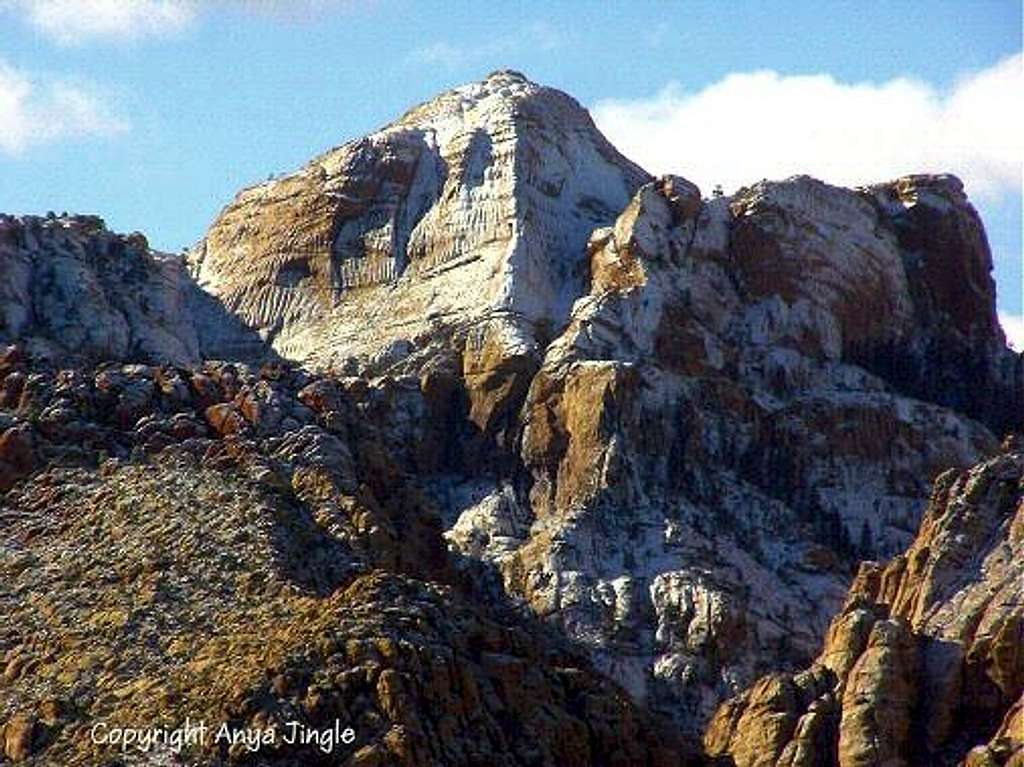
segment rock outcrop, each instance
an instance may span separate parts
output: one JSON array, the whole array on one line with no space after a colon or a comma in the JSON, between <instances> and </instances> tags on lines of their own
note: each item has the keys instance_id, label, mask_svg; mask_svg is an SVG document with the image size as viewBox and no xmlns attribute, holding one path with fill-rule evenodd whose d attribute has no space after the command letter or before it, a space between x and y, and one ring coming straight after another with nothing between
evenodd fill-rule
<instances>
[{"instance_id":1,"label":"rock outcrop","mask_svg":"<svg viewBox=\"0 0 1024 767\"><path fill-rule=\"evenodd\" d=\"M926 516L911 547L884 566L869 562L862 564L843 609L832 622L824 647L813 667L801 673L769 675L719 709L704 736L709 754L734 767L817 765L844 767L880 765L1012 765L1024 760L1024 733L1020 719L1024 679L1024 455L1018 447L965 471L950 470L937 479Z\"/></svg>"},{"instance_id":2,"label":"rock outcrop","mask_svg":"<svg viewBox=\"0 0 1024 767\"><path fill-rule=\"evenodd\" d=\"M991 256L982 222L966 196L958 178L947 176L911 176L861 191L879 210L881 223L895 235L900 248L912 310L912 322L899 339L848 342L846 356L887 379L900 391L952 407L989 424L997 433L1021 428L1020 355L1005 355L1005 342L995 311Z\"/></svg>"},{"instance_id":3,"label":"rock outcrop","mask_svg":"<svg viewBox=\"0 0 1024 767\"><path fill-rule=\"evenodd\" d=\"M906 267L921 256L902 247L888 214L869 193L836 188L808 178L758 184L729 198L704 202L685 180L669 177L644 185L613 226L591 237L591 292L577 301L565 330L550 343L521 410L519 456L529 475L528 494L496 520L472 506L453 528L453 542L496 562L507 589L592 649L607 672L655 709L674 713L683 728L705 719L728 689L751 682L760 672L810 659L848 584L848 573L858 558L891 555L908 545L934 477L947 467L968 465L993 450L1007 422L1019 429L1022 367L989 320L995 302L991 283L980 284L975 329L982 368L952 357L927 361L935 378L982 370L980 388L997 393L958 412L887 370L866 368L859 355L873 347L915 352L931 333L955 333L951 306L922 298L917 273ZM967 270L987 273L988 250L976 239L956 245ZM953 200L959 189L951 179L916 179L911 183L944 191ZM943 205L972 221L973 211L922 196L919 205ZM500 534L503 545L489 550L478 542ZM988 427L967 416L986 416Z\"/></svg>"},{"instance_id":4,"label":"rock outcrop","mask_svg":"<svg viewBox=\"0 0 1024 767\"><path fill-rule=\"evenodd\" d=\"M14 217L0 214L0 343L21 340L29 354L64 362L91 362L128 359L179 364L198 363L200 356L198 337L187 302L194 289L181 257L151 251L144 236L136 232L126 237L109 232L101 219L91 216Z\"/></svg>"},{"instance_id":5,"label":"rock outcrop","mask_svg":"<svg viewBox=\"0 0 1024 767\"><path fill-rule=\"evenodd\" d=\"M487 344L497 345L503 358L534 354L549 328L562 325L586 278L584 247L592 229L611 222L648 175L619 154L596 129L586 111L566 94L533 84L514 71L500 71L478 83L453 90L411 111L380 131L327 152L296 173L244 190L221 214L189 258L198 281L271 344L282 356L324 367L389 369L412 355L423 363L453 347L472 346L481 339L464 337L486 325ZM466 361L481 376L478 359ZM211 353L218 354L217 339L210 340Z\"/></svg>"}]
</instances>

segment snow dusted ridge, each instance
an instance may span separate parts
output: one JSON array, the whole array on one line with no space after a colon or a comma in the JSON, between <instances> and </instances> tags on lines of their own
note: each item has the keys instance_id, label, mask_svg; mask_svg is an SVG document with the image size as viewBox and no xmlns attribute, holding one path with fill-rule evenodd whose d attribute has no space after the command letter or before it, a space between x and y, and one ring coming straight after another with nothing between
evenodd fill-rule
<instances>
[{"instance_id":1,"label":"snow dusted ridge","mask_svg":"<svg viewBox=\"0 0 1024 767\"><path fill-rule=\"evenodd\" d=\"M18 340L37 358L57 360L156 358L179 364L199 362L199 339L186 306L195 289L179 256L150 251L145 237L138 232L125 236L107 231L102 220L94 216L11 216L0 214L0 339Z\"/></svg>"},{"instance_id":2,"label":"snow dusted ridge","mask_svg":"<svg viewBox=\"0 0 1024 767\"><path fill-rule=\"evenodd\" d=\"M1017 441L1007 440L1004 452L965 471L946 471L936 480L929 507L912 546L886 564L864 562L814 664L802 673L769 675L718 709L703 738L707 754L737 765L901 764L982 766L1016 764L1024 751L1024 709L1019 698L1024 687L1024 665L1019 658L1024 607L1020 597L1024 566L1024 456Z\"/></svg>"},{"instance_id":3,"label":"snow dusted ridge","mask_svg":"<svg viewBox=\"0 0 1024 767\"><path fill-rule=\"evenodd\" d=\"M248 360L274 355L339 375L339 392L323 405L354 412L383 436L413 484L437 502L456 561L480 575L481 599L510 599L565 632L635 697L694 734L719 703L771 669L801 667L812 658L861 558L890 556L906 547L920 519L933 478L948 467L967 467L995 449L1003 432L1022 429L1024 358L1008 350L996 319L990 255L982 224L953 176L913 176L855 191L803 177L755 184L730 197L706 200L692 183L672 175L655 180L612 148L573 98L501 71L482 82L449 91L376 133L329 151L293 174L241 191L187 258L199 291L178 265L170 294L189 312L166 343L100 345L94 352L116 358L178 359L178 344L205 357ZM240 395L217 412L236 434L277 429ZM26 335L22 298L7 292L4 339ZM30 241L8 237L1 266L17 276ZM59 332L46 301L35 303L37 337ZM163 310L132 325L134 338L149 339L168 316ZM61 316L82 317L98 293L71 294Z\"/></svg>"},{"instance_id":4,"label":"snow dusted ridge","mask_svg":"<svg viewBox=\"0 0 1024 767\"><path fill-rule=\"evenodd\" d=\"M326 365L402 356L456 327L487 317L505 316L511 328L508 345L532 344L536 326L559 327L585 286L584 246L593 228L611 222L648 175L620 155L599 133L585 110L565 94L533 84L515 72L497 72L482 82L456 89L412 110L385 129L324 154L293 175L243 191L221 215L192 255L192 267L201 285L224 302L286 357Z\"/></svg>"},{"instance_id":5,"label":"snow dusted ridge","mask_svg":"<svg viewBox=\"0 0 1024 767\"><path fill-rule=\"evenodd\" d=\"M987 248L955 178L915 177L857 193L805 178L756 184L733 197L703 202L693 184L670 176L644 186L611 228L596 231L590 243L592 293L577 302L565 331L551 343L522 407L521 457L532 476L528 499L535 517L509 542L519 507L496 500L471 506L452 529L451 540L498 562L508 588L590 648L604 669L638 697L691 730L701 724L728 690L810 654L840 602L853 560L892 555L907 545L927 498L932 477L948 466L965 466L997 447L993 434L966 411L1000 431L1020 428L1021 358L1007 351L990 317L994 300ZM947 301L941 269L965 276L957 301ZM970 400L963 387L977 385L994 395ZM886 207L893 198L916 201L897 210ZM486 547L489 536L501 540L501 548Z\"/></svg>"}]
</instances>

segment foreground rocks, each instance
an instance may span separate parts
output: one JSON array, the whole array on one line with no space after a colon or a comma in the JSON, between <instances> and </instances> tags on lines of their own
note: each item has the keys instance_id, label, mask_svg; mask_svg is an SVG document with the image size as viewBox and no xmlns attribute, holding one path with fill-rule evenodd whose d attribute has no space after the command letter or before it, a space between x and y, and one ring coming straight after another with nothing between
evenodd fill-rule
<instances>
[{"instance_id":1,"label":"foreground rocks","mask_svg":"<svg viewBox=\"0 0 1024 767\"><path fill-rule=\"evenodd\" d=\"M697 750L594 672L588 658L557 634L501 604L492 607L452 566L444 547L437 510L412 481L419 455L416 420L385 434L365 415L375 407L384 419L399 419L404 395L397 384L319 379L291 369L208 364L200 371L135 366L107 367L88 377L80 371L33 372L34 388L13 413L17 428L33 434L41 468L11 488L0 505L5 537L0 567L0 672L0 721L8 760L67 765L114 764L118 749L91 742L92 726L176 726L189 718L218 726L285 731L293 720L308 728L330 729L336 720L355 730L355 740L325 753L314 745L268 745L257 753L211 740L187 751L202 764L459 764L684 765ZM165 745L145 754L129 754L132 763L163 763L173 755ZM238 428L227 429L208 413L221 406L241 415ZM132 404L135 428L121 427L126 400ZM61 410L62 421L42 416Z\"/></svg>"},{"instance_id":2,"label":"foreground rocks","mask_svg":"<svg viewBox=\"0 0 1024 767\"><path fill-rule=\"evenodd\" d=\"M949 471L937 479L927 514L911 548L885 565L863 563L842 610L832 623L822 653L808 671L766 677L719 709L705 734L706 751L720 763L745 767L756 765L1013 765L1024 761L1024 735L1020 713L1024 679L1024 461L1019 447L963 472Z\"/></svg>"}]
</instances>

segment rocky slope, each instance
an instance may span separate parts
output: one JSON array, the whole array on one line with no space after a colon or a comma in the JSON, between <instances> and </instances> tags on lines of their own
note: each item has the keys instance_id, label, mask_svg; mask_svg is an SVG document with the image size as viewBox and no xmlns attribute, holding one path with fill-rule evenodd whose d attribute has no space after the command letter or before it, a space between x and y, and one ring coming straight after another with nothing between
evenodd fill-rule
<instances>
[{"instance_id":1,"label":"rocky slope","mask_svg":"<svg viewBox=\"0 0 1024 767\"><path fill-rule=\"evenodd\" d=\"M415 468L430 463L436 437L407 390L392 383L317 378L289 368L208 364L197 370L132 365L61 371L36 369L16 405L2 413L0 456L31 476L16 483L0 501L0 615L0 761L70 765L179 763L173 746L162 742L145 751L92 742L93 727L180 727L187 716L211 730L184 749L183 759L202 764L359 765L683 765L695 749L594 671L588 658L556 633L499 603L493 606L448 561L437 510L416 487ZM285 744L289 721L310 729L330 729L336 720L356 733L352 744ZM278 731L278 740L254 750L215 737L222 723L234 730ZM6 381L25 370L25 362L8 353Z\"/></svg>"},{"instance_id":2,"label":"rocky slope","mask_svg":"<svg viewBox=\"0 0 1024 767\"><path fill-rule=\"evenodd\" d=\"M413 649L389 666L417 687L398 710L378 697L362 725L369 763L482 763L470 743L482 737L513 764L565 764L555 732L568 725L580 763L673 763L720 705L769 671L802 669L818 651L860 560L891 557L910 545L938 474L983 461L1024 418L1024 358L1008 350L996 320L991 258L981 222L955 177L915 176L852 191L804 177L761 183L713 200L681 177L652 178L613 150L575 100L509 71L422 104L379 132L332 150L293 174L241 192L183 263L83 218L4 219L0 272L17 276L3 296L3 340L18 341L0 364L0 487L6 524L20 543L3 551L15 584L0 599L19 629L5 639L16 678L1 700L0 717L35 716L30 743L82 760L78 740L40 719L45 696L76 701L68 733L92 719L126 710L109 698L138 669L182 687L162 711L264 719L285 702L222 711L218 677L175 676L171 657L194 658L211 636L267 636L269 656L233 649L243 686L316 640L311 633L351 615L343 634L394 637L419 625ZM118 652L96 676L70 674L78 655L64 635L96 618L75 605L137 599L98 571L88 596L74 596L66 553L87 529L108 531L88 548L91 562L117 561L116 537L139 526L166 541L194 538L173 567L208 574L180 581L149 615L168 613L167 635L183 642L179 655ZM37 613L63 628L33 658L70 656L44 691L17 671L26 637L42 630ZM422 684L438 653L507 691L486 704L446 681L435 695ZM510 643L460 645L461 627L478 623L524 634ZM330 652L298 662L306 680L345 673L342 660ZM128 509L146 499L166 525L151 529ZM217 482L238 510L209 518ZM230 606L242 583L256 582L251 611ZM109 629L129 646L140 624L125 621ZM662 751L667 720L683 739ZM123 706L141 705L148 693L125 690ZM513 657L490 668L481 652ZM358 693L331 690L332 707ZM259 541L236 540L232 531L251 529ZM370 620L393 596L399 608Z\"/></svg>"},{"instance_id":3,"label":"rocky slope","mask_svg":"<svg viewBox=\"0 0 1024 767\"><path fill-rule=\"evenodd\" d=\"M928 510L912 547L886 564L864 563L813 667L796 674L776 674L762 679L718 710L705 737L708 753L735 767L758 765L964 765L970 767L1020 764L1024 759L1024 721L1020 718L1024 685L1024 454L1018 439L1007 452L965 471L949 470L937 479Z\"/></svg>"}]
</instances>

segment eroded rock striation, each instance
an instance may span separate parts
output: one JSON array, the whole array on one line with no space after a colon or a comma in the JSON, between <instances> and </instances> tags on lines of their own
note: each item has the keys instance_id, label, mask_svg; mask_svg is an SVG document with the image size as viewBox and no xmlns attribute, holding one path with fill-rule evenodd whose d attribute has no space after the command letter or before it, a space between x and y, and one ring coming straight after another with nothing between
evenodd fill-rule
<instances>
[{"instance_id":1,"label":"eroded rock striation","mask_svg":"<svg viewBox=\"0 0 1024 767\"><path fill-rule=\"evenodd\" d=\"M597 130L586 110L564 93L531 83L518 73L502 70L479 83L458 88L412 110L383 130L325 153L294 174L242 191L217 219L190 257L198 282L240 316L283 356L325 367L388 368L411 354L422 358L442 356L448 337L455 334L466 347L492 345L503 359L535 352L552 327L561 327L586 280L584 246L592 230L613 220L648 174L619 154ZM466 362L472 376L487 359Z\"/></svg>"},{"instance_id":2,"label":"eroded rock striation","mask_svg":"<svg viewBox=\"0 0 1024 767\"><path fill-rule=\"evenodd\" d=\"M1020 710L1024 681L1024 457L1019 442L1008 451L965 471L950 470L937 478L929 507L912 547L883 566L869 561L862 564L842 610L832 623L823 648L814 665L805 672L767 676L719 709L704 736L709 754L737 767L756 765L1009 765L1024 759L1024 732L1021 728Z\"/></svg>"},{"instance_id":3,"label":"eroded rock striation","mask_svg":"<svg viewBox=\"0 0 1024 767\"><path fill-rule=\"evenodd\" d=\"M7 750L90 764L75 733L87 722L138 707L156 717L196 712L241 723L352 718L364 740L328 764L491 764L503 753L507 764L673 764L683 762L721 702L751 687L733 722L716 715L708 750L738 762L781 751L869 740L897 755L923 743L936 758L959 758L984 735L995 760L1020 714L1003 687L936 687L935 734L919 740L920 664L940 663L917 646L940 629L870 613L878 651L858 650L848 709L836 692L839 669L812 663L863 559L891 558L911 545L937 478L994 456L1004 435L1024 428L1024 357L1008 350L996 318L990 254L981 222L954 176L911 176L854 191L804 177L761 182L712 200L681 176L652 177L617 153L572 98L505 70L417 107L382 130L323 154L295 173L242 191L185 259L153 253L139 236L119 237L87 217L0 219L1 340L15 342L0 358L0 506L11 542L3 550L3 614L14 616L0 641L13 679L0 700ZM75 634L75 627L96 624L119 649L111 654ZM982 512L964 523L996 542L1001 518ZM978 694L977 729L957 729L958 711ZM69 553L90 529L89 570ZM195 758L239 761L245 754L206 750ZM127 684L132 673L153 681L161 695ZM872 725L880 701L902 715ZM992 602L992 626L1013 613ZM284 751L267 759L311 759ZM162 543L145 554L144 536Z\"/></svg>"}]
</instances>

